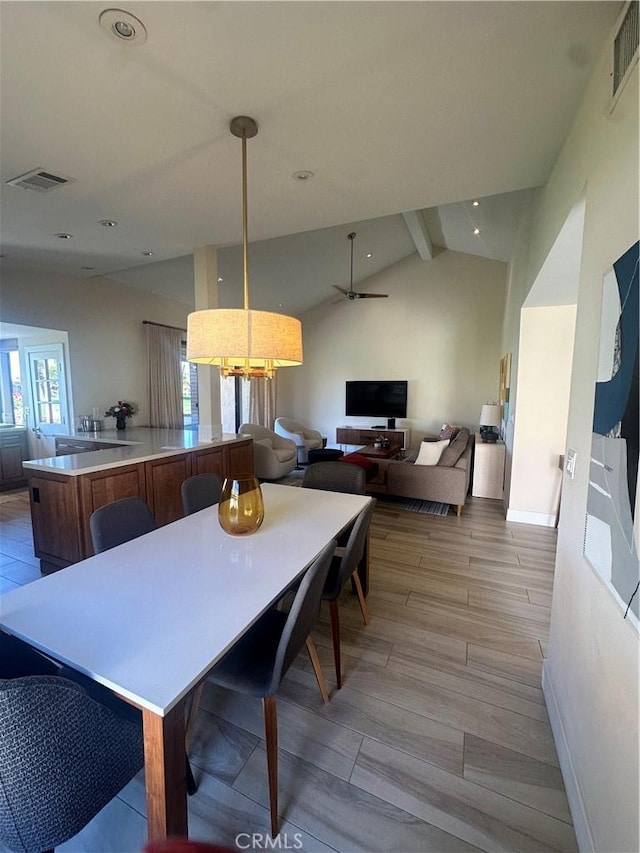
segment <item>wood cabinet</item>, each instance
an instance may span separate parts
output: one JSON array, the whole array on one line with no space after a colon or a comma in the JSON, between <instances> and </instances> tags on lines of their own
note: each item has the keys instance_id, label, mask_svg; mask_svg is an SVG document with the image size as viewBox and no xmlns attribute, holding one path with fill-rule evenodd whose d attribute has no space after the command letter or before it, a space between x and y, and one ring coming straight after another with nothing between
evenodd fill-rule
<instances>
[{"instance_id":1,"label":"wood cabinet","mask_svg":"<svg viewBox=\"0 0 640 853\"><path fill-rule=\"evenodd\" d=\"M226 456L226 470L229 476L236 476L239 474L253 473L253 442L250 440L243 444L230 445L224 448Z\"/></svg>"},{"instance_id":2,"label":"wood cabinet","mask_svg":"<svg viewBox=\"0 0 640 853\"><path fill-rule=\"evenodd\" d=\"M178 455L145 462L145 477L147 492L146 498L157 524L163 525L176 520L184 515L181 498L181 483L191 475L191 463L190 454L186 453Z\"/></svg>"},{"instance_id":3,"label":"wood cabinet","mask_svg":"<svg viewBox=\"0 0 640 853\"><path fill-rule=\"evenodd\" d=\"M22 467L22 463L27 457L27 433L25 428L2 428L0 432L0 489L12 488L23 484L27 481L27 476Z\"/></svg>"},{"instance_id":4,"label":"wood cabinet","mask_svg":"<svg viewBox=\"0 0 640 853\"><path fill-rule=\"evenodd\" d=\"M83 547L82 526L77 523L80 518L80 508L78 492L68 476L50 473L44 476L31 477L29 481L30 502L35 554L40 558L42 572L47 573L80 560L85 556Z\"/></svg>"},{"instance_id":5,"label":"wood cabinet","mask_svg":"<svg viewBox=\"0 0 640 853\"><path fill-rule=\"evenodd\" d=\"M406 450L410 444L410 429L380 429L361 427L338 427L336 430L336 443L346 445L362 445L373 444L376 438L380 436L388 439L391 445L400 446L402 450Z\"/></svg>"},{"instance_id":6,"label":"wood cabinet","mask_svg":"<svg viewBox=\"0 0 640 853\"><path fill-rule=\"evenodd\" d=\"M89 522L90 515L100 507L113 501L128 497L140 497L146 500L146 491L145 472L143 463L137 463L116 468L93 472L85 474L80 478L79 485L80 504L78 518L81 522L81 556L93 556L93 550Z\"/></svg>"},{"instance_id":7,"label":"wood cabinet","mask_svg":"<svg viewBox=\"0 0 640 853\"><path fill-rule=\"evenodd\" d=\"M55 471L38 472L30 471L29 488L35 551L40 560L41 571L47 574L93 555L89 520L92 513L102 505L121 498L137 496L147 501L158 524L163 525L182 517L181 485L191 474L213 472L223 477L242 472L253 473L252 439L229 443L199 447L136 462L116 464L110 463L99 469L71 474Z\"/></svg>"},{"instance_id":8,"label":"wood cabinet","mask_svg":"<svg viewBox=\"0 0 640 853\"><path fill-rule=\"evenodd\" d=\"M498 499L502 499L504 484L505 446L503 442L483 442L479 434L475 435L474 465L472 487L472 496Z\"/></svg>"}]
</instances>

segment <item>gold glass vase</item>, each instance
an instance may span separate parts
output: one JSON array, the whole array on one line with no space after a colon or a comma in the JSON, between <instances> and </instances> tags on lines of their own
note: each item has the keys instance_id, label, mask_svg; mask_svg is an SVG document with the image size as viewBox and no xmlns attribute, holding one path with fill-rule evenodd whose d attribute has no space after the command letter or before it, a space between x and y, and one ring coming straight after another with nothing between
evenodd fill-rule
<instances>
[{"instance_id":1,"label":"gold glass vase","mask_svg":"<svg viewBox=\"0 0 640 853\"><path fill-rule=\"evenodd\" d=\"M264 516L264 502L258 479L252 475L238 475L233 478L225 478L218 506L218 514L220 525L228 534L237 536L250 534L256 532L262 523Z\"/></svg>"}]
</instances>

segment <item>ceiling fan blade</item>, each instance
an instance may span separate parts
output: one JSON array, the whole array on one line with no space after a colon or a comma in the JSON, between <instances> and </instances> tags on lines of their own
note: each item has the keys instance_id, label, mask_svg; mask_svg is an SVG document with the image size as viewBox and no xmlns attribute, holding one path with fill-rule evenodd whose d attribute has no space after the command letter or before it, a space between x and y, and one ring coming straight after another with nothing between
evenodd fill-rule
<instances>
[{"instance_id":1,"label":"ceiling fan blade","mask_svg":"<svg viewBox=\"0 0 640 853\"><path fill-rule=\"evenodd\" d=\"M333 288L341 292L343 295L348 296L349 292L341 287L340 287L336 285L332 285Z\"/></svg>"},{"instance_id":2,"label":"ceiling fan blade","mask_svg":"<svg viewBox=\"0 0 640 853\"><path fill-rule=\"evenodd\" d=\"M388 294L368 293L356 293L356 298L388 298Z\"/></svg>"}]
</instances>

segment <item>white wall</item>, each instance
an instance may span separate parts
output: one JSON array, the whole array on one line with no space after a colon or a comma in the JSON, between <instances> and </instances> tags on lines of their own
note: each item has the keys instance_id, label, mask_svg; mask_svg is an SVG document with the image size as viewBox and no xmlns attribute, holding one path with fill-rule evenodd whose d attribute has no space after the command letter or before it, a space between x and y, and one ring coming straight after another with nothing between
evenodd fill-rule
<instances>
[{"instance_id":1,"label":"white wall","mask_svg":"<svg viewBox=\"0 0 640 853\"><path fill-rule=\"evenodd\" d=\"M30 272L3 271L1 317L3 322L66 330L69 335L69 359L75 416L92 412L93 407L97 407L101 413L120 398L136 403L139 412L132 419L133 424L139 426L148 424L148 393L146 337L142 321L147 320L186 328L186 317L190 307L103 278L81 279Z\"/></svg>"},{"instance_id":2,"label":"white wall","mask_svg":"<svg viewBox=\"0 0 640 853\"><path fill-rule=\"evenodd\" d=\"M513 443L512 482L507 520L554 526L560 492L561 474L559 457L565 450L576 312L576 305L523 309L521 315L520 344L517 378L518 406Z\"/></svg>"},{"instance_id":3,"label":"white wall","mask_svg":"<svg viewBox=\"0 0 640 853\"><path fill-rule=\"evenodd\" d=\"M423 262L416 253L365 282L360 289L390 294L388 299L341 301L319 307L303 316L304 366L280 370L278 376L277 415L294 417L323 432L330 446L335 446L335 428L345 424L373 424L377 419L345 418L345 381L357 379L408 379L408 419L397 420L396 426L412 429L412 444L417 443L424 432L437 430L444 421L474 426L478 425L481 404L498 396L501 324L504 307L506 264L444 250L431 261Z\"/></svg>"},{"instance_id":4,"label":"white wall","mask_svg":"<svg viewBox=\"0 0 640 853\"><path fill-rule=\"evenodd\" d=\"M638 239L638 69L637 65L613 112L609 114L610 54L608 48L601 56L567 140L547 185L539 192L533 208L528 240L523 242L513 268L512 293L527 294L573 205L585 194L585 219L567 436L567 445L577 450L578 458L575 480L564 479L553 599L550 647L544 669L544 689L581 849L611 853L640 850L638 815L639 789L638 781L639 657L638 635L582 555L586 505L603 272ZM520 308L514 299L506 329L516 329ZM514 332L503 346L515 352L517 341Z\"/></svg>"}]
</instances>

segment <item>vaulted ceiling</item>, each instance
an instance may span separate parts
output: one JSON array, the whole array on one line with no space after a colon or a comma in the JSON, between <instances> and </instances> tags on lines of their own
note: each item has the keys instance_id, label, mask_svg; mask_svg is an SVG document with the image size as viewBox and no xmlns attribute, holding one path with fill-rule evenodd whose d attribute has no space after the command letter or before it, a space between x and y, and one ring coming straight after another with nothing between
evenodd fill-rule
<instances>
[{"instance_id":1,"label":"vaulted ceiling","mask_svg":"<svg viewBox=\"0 0 640 853\"><path fill-rule=\"evenodd\" d=\"M545 182L563 144L592 67L622 8L622 2L212 2L124 2L124 8L144 25L146 38L123 42L98 22L105 2L4 2L0 3L1 47L0 72L0 160L3 268L27 268L82 277L106 276L191 303L193 290L192 249L209 243L220 247L221 303L239 304L241 217L241 148L228 129L233 115L254 116L260 131L248 144L252 306L296 314L335 295L332 285L349 285L349 231L358 232L353 280L357 283L417 250L406 216L417 210L433 245L508 260L524 194ZM74 180L45 194L5 183L36 168ZM314 173L306 181L293 176L303 169Z\"/></svg>"}]
</instances>

